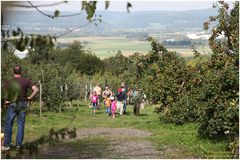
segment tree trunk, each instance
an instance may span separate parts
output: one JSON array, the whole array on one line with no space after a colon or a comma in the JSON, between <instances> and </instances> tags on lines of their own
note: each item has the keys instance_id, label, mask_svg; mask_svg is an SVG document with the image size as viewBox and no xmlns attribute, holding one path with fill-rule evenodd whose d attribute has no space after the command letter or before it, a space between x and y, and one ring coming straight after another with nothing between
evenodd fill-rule
<instances>
[{"instance_id":1,"label":"tree trunk","mask_svg":"<svg viewBox=\"0 0 240 160\"><path fill-rule=\"evenodd\" d=\"M86 93L88 89L87 83L86 85L85 83L84 94L84 102L87 102L87 93Z\"/></svg>"},{"instance_id":2,"label":"tree trunk","mask_svg":"<svg viewBox=\"0 0 240 160\"><path fill-rule=\"evenodd\" d=\"M62 107L62 103L60 103L59 109L59 113L61 113Z\"/></svg>"},{"instance_id":3,"label":"tree trunk","mask_svg":"<svg viewBox=\"0 0 240 160\"><path fill-rule=\"evenodd\" d=\"M140 105L141 104L138 103L134 104L133 109L134 115L139 116L140 114Z\"/></svg>"},{"instance_id":4,"label":"tree trunk","mask_svg":"<svg viewBox=\"0 0 240 160\"><path fill-rule=\"evenodd\" d=\"M39 107L40 111L40 118L42 115L42 86L41 81L39 81L40 95L39 105L40 109Z\"/></svg>"},{"instance_id":5,"label":"tree trunk","mask_svg":"<svg viewBox=\"0 0 240 160\"><path fill-rule=\"evenodd\" d=\"M139 116L140 114L140 104L138 102L137 106L136 110L137 108L136 112L136 116Z\"/></svg>"},{"instance_id":6,"label":"tree trunk","mask_svg":"<svg viewBox=\"0 0 240 160\"><path fill-rule=\"evenodd\" d=\"M134 115L136 115L136 111L137 105L135 103L133 106L133 111Z\"/></svg>"}]
</instances>

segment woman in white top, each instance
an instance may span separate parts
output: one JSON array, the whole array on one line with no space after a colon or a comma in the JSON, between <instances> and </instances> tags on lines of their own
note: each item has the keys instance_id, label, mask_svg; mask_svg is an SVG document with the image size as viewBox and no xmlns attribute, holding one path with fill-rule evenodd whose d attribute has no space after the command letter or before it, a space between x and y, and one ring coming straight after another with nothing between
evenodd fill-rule
<instances>
[{"instance_id":1,"label":"woman in white top","mask_svg":"<svg viewBox=\"0 0 240 160\"><path fill-rule=\"evenodd\" d=\"M103 98L110 97L112 96L112 92L109 88L107 84L105 88L106 89L102 92L102 96Z\"/></svg>"}]
</instances>

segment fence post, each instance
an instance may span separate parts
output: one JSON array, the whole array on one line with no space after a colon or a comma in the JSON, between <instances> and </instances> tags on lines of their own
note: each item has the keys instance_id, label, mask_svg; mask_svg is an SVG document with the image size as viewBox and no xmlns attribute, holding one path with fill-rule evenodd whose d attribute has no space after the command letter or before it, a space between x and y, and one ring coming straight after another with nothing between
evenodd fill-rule
<instances>
[{"instance_id":1,"label":"fence post","mask_svg":"<svg viewBox=\"0 0 240 160\"><path fill-rule=\"evenodd\" d=\"M62 107L62 103L61 101L59 109L59 113L61 113Z\"/></svg>"},{"instance_id":2,"label":"fence post","mask_svg":"<svg viewBox=\"0 0 240 160\"><path fill-rule=\"evenodd\" d=\"M85 87L84 93L85 95L84 94L85 102L87 102L88 89L88 84L86 82Z\"/></svg>"},{"instance_id":3,"label":"fence post","mask_svg":"<svg viewBox=\"0 0 240 160\"><path fill-rule=\"evenodd\" d=\"M42 86L41 81L39 81L40 95L39 105L40 109L40 118L42 115Z\"/></svg>"}]
</instances>

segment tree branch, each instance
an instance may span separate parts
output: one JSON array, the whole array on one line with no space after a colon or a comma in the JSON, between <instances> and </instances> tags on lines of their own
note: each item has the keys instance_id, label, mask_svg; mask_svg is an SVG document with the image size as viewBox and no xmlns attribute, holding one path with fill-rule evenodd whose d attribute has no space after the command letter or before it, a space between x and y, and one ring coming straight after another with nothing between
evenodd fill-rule
<instances>
[{"instance_id":1,"label":"tree branch","mask_svg":"<svg viewBox=\"0 0 240 160\"><path fill-rule=\"evenodd\" d=\"M47 14L43 12L39 9L37 9L39 8L35 6L29 1L27 1L29 4L39 12L44 15L50 18L54 18L54 16Z\"/></svg>"},{"instance_id":2,"label":"tree branch","mask_svg":"<svg viewBox=\"0 0 240 160\"><path fill-rule=\"evenodd\" d=\"M86 26L90 24L90 22L89 22L85 24L72 29L65 32L61 34L57 35L55 33L55 37L58 38L68 34L80 28L86 27Z\"/></svg>"},{"instance_id":3,"label":"tree branch","mask_svg":"<svg viewBox=\"0 0 240 160\"><path fill-rule=\"evenodd\" d=\"M84 12L80 12L78 13L66 15L60 15L56 17L70 17L80 15Z\"/></svg>"},{"instance_id":4,"label":"tree branch","mask_svg":"<svg viewBox=\"0 0 240 160\"><path fill-rule=\"evenodd\" d=\"M61 1L63 2L58 2L50 4L35 5L34 6L39 8L42 7L46 7L59 5L63 3L66 3L66 1ZM8 6L12 7L27 8L35 8L31 5L29 6L27 5L23 5L11 4Z\"/></svg>"},{"instance_id":5,"label":"tree branch","mask_svg":"<svg viewBox=\"0 0 240 160\"><path fill-rule=\"evenodd\" d=\"M91 23L92 22L87 22L87 23L72 29L68 30L63 33L57 34L57 33L53 35L45 34L47 35L39 34L25 33L24 32L24 36L33 36L31 35L38 36L39 35L44 36L48 36L58 38L66 35L78 29L85 27ZM2 42L8 42L10 44L8 41L10 39L6 38L2 38L1 41ZM14 48L12 44L11 43L11 48Z\"/></svg>"},{"instance_id":6,"label":"tree branch","mask_svg":"<svg viewBox=\"0 0 240 160\"><path fill-rule=\"evenodd\" d=\"M176 93L180 93L185 83L185 81L183 81L179 89Z\"/></svg>"},{"instance_id":7,"label":"tree branch","mask_svg":"<svg viewBox=\"0 0 240 160\"><path fill-rule=\"evenodd\" d=\"M30 1L26 1L32 6L29 7L34 8L39 12L45 16L50 17L48 18L62 17L70 17L80 15L84 12L82 12L77 13L66 15L62 15L56 16L50 15L40 10L37 6L33 5Z\"/></svg>"}]
</instances>

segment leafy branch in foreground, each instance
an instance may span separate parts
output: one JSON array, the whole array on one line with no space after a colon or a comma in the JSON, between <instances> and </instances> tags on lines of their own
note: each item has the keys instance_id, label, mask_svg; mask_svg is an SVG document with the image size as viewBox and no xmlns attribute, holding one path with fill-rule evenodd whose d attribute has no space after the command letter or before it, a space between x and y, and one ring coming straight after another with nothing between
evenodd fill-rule
<instances>
[{"instance_id":1,"label":"leafy branch in foreground","mask_svg":"<svg viewBox=\"0 0 240 160\"><path fill-rule=\"evenodd\" d=\"M35 44L36 44L36 39L43 41L45 41L48 46L53 47L54 45L54 39L56 42L56 38L58 38L66 35L78 29L86 26L93 22L97 27L98 23L98 22L102 23L102 16L96 14L97 5L98 1L82 1L82 3L81 12L72 14L65 15L61 15L60 11L59 10L55 10L54 15L51 15L46 13L39 9L39 7L53 6L58 5L63 3L67 3L67 1L60 2L54 3L47 5L35 5L30 1L26 1L31 5L29 6L23 5L19 5L5 2L7 6L14 7L30 8L34 8L40 13L43 15L53 19L53 18L62 17L69 17L76 16L80 15L85 11L87 15L86 17L88 21L88 23L84 24L72 29L68 30L65 31L65 32L53 35L29 34L24 34L22 30L21 30L18 26L16 32L14 29L12 32L7 29L2 27L1 31L2 35L2 41L3 45L2 45L4 49L10 48L14 50L15 48L18 50L22 51L29 47L33 49ZM105 9L109 9L110 1L105 1ZM133 6L128 2L127 5L127 9L129 13L129 8Z\"/></svg>"}]
</instances>

